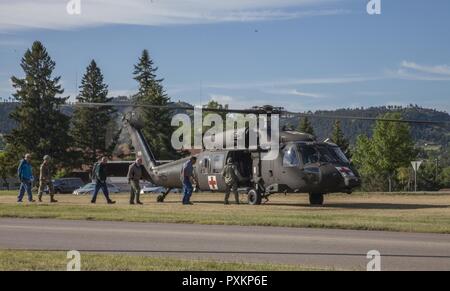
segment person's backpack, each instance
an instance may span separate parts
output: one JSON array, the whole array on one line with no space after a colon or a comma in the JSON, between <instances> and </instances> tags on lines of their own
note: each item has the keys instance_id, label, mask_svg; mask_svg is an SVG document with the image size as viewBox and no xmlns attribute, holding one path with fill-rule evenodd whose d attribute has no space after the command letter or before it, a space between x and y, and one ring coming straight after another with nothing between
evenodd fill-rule
<instances>
[{"instance_id":1,"label":"person's backpack","mask_svg":"<svg viewBox=\"0 0 450 291\"><path fill-rule=\"evenodd\" d=\"M95 163L92 169L91 176L92 180L97 180L98 176L97 178L97 168L99 164L100 163Z\"/></svg>"}]
</instances>

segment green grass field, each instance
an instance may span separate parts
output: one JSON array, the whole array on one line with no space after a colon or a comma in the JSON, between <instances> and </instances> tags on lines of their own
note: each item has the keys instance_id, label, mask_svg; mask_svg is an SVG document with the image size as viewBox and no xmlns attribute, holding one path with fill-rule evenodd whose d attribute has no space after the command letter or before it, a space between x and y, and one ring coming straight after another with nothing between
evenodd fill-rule
<instances>
[{"instance_id":1,"label":"green grass field","mask_svg":"<svg viewBox=\"0 0 450 291\"><path fill-rule=\"evenodd\" d=\"M193 198L194 206L184 206L180 204L180 194L170 194L165 203L155 203L156 195L148 195L143 198L144 206L131 206L127 204L128 196L124 194L112 196L119 203L111 206L105 204L104 198L100 196L97 205L90 205L88 196L58 195L59 203L55 204L43 203L29 204L25 201L22 205L16 203L16 192L0 192L0 217L17 218L50 218L57 219L156 222L201 224L236 225L281 226L292 227L348 229L365 230L378 230L411 232L450 233L450 195L418 194L411 195L399 194L376 194L334 195L326 196L324 207L309 207L307 195L276 195L272 197L269 203L260 206L240 205L222 205L223 194L194 194ZM44 201L49 201L47 196ZM246 197L242 197L243 203Z\"/></svg>"},{"instance_id":2,"label":"green grass field","mask_svg":"<svg viewBox=\"0 0 450 291\"><path fill-rule=\"evenodd\" d=\"M328 269L318 269L292 265L263 264L233 263L211 261L189 260L184 260L172 258L156 257L147 257L127 255L113 255L103 254L81 253L81 270L84 271L293 271L326 270ZM9 251L0 250L0 271L66 271L68 260L64 252Z\"/></svg>"}]
</instances>

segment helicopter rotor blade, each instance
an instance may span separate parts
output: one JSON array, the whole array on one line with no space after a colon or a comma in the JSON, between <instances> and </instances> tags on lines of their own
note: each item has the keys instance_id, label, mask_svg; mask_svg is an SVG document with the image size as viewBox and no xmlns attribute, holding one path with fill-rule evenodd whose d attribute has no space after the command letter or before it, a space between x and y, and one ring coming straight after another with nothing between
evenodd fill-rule
<instances>
[{"instance_id":1,"label":"helicopter rotor blade","mask_svg":"<svg viewBox=\"0 0 450 291\"><path fill-rule=\"evenodd\" d=\"M449 121L412 120L410 119L395 119L372 117L345 116L341 115L328 115L313 113L303 113L286 111L280 107L265 106L261 107L256 107L249 109L239 109L217 108L211 108L188 106L179 106L174 103L172 106L162 105L156 105L137 103L75 103L74 106L89 107L119 107L140 108L159 109L172 110L170 111L181 110L192 111L196 109L200 109L207 112L230 113L255 114L279 114L285 117L302 117L317 118L337 120L377 121L384 122L391 122L413 124L421 125L442 126L446 127L450 125Z\"/></svg>"},{"instance_id":2,"label":"helicopter rotor blade","mask_svg":"<svg viewBox=\"0 0 450 291\"><path fill-rule=\"evenodd\" d=\"M368 117L348 116L336 115L332 115L314 114L302 113L284 112L286 115L302 117L315 118L329 119L336 120L346 120L369 121L391 122L402 123L412 124L425 125L432 125L443 126L450 125L450 122L440 121L419 120L403 119L392 119L386 118Z\"/></svg>"},{"instance_id":3,"label":"helicopter rotor blade","mask_svg":"<svg viewBox=\"0 0 450 291\"><path fill-rule=\"evenodd\" d=\"M179 106L174 104L173 106L161 105L156 105L137 103L92 103L85 102L81 103L74 103L73 106L86 107L125 107L140 108L157 109L172 110L170 111L181 110L192 111L196 109L200 109L203 111L225 113L240 113L251 114L249 113L259 114L268 113L260 109L237 109L215 108L211 108L188 106Z\"/></svg>"}]
</instances>

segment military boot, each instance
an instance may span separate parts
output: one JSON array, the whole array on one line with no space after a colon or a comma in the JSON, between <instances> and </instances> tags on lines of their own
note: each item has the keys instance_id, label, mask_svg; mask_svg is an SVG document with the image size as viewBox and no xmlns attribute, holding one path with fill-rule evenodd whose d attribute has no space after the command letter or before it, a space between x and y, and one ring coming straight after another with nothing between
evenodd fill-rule
<instances>
[{"instance_id":1,"label":"military boot","mask_svg":"<svg viewBox=\"0 0 450 291\"><path fill-rule=\"evenodd\" d=\"M50 202L53 203L57 203L58 202L55 198L54 200L54 195L51 195L50 198Z\"/></svg>"},{"instance_id":2,"label":"military boot","mask_svg":"<svg viewBox=\"0 0 450 291\"><path fill-rule=\"evenodd\" d=\"M42 202L42 196L43 196L41 192L38 196L38 201L41 202Z\"/></svg>"}]
</instances>

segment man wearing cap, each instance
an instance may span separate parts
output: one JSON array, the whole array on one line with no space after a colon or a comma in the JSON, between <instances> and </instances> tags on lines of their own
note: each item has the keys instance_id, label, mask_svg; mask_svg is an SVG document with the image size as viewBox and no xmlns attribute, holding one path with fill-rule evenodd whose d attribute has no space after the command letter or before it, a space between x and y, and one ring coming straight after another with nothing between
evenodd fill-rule
<instances>
[{"instance_id":1,"label":"man wearing cap","mask_svg":"<svg viewBox=\"0 0 450 291\"><path fill-rule=\"evenodd\" d=\"M234 164L232 159L231 157L227 159L227 163L224 167L221 173L221 174L224 179L226 185L225 198L225 204L228 205L229 203L229 199L230 193L232 190L235 196L236 204L240 204L238 190L238 184L240 180L244 180L244 179L240 174L237 168Z\"/></svg>"},{"instance_id":2,"label":"man wearing cap","mask_svg":"<svg viewBox=\"0 0 450 291\"><path fill-rule=\"evenodd\" d=\"M32 185L34 178L32 173L31 158L31 154L26 154L22 160L21 161L18 168L18 177L21 183L19 193L17 200L18 203L21 203L24 196L25 192L27 192L29 202L36 202L33 200L32 193Z\"/></svg>"},{"instance_id":3,"label":"man wearing cap","mask_svg":"<svg viewBox=\"0 0 450 291\"><path fill-rule=\"evenodd\" d=\"M144 204L140 201L140 190L141 192L140 183L141 178L142 179L143 175L143 171L142 158L138 157L134 163L130 165L127 177L128 177L128 181L131 186L130 199L130 205L134 205L135 203L140 205Z\"/></svg>"},{"instance_id":4,"label":"man wearing cap","mask_svg":"<svg viewBox=\"0 0 450 291\"><path fill-rule=\"evenodd\" d=\"M52 181L52 174L50 164L50 160L51 160L50 156L46 155L43 159L43 162L40 167L40 172L38 196L39 202L42 202L42 198L45 187L48 187L48 189L50 197L50 201L51 203L55 203L58 201L54 199L54 189Z\"/></svg>"}]
</instances>

